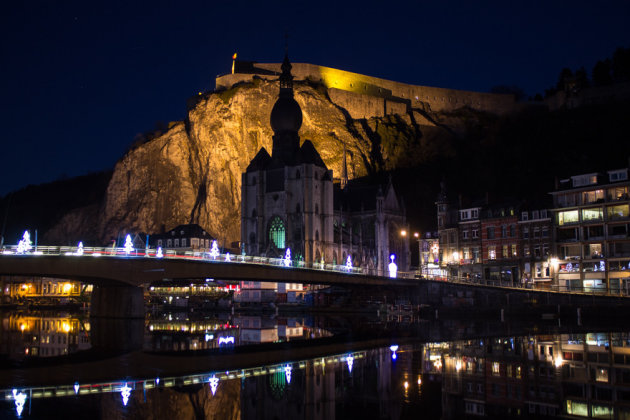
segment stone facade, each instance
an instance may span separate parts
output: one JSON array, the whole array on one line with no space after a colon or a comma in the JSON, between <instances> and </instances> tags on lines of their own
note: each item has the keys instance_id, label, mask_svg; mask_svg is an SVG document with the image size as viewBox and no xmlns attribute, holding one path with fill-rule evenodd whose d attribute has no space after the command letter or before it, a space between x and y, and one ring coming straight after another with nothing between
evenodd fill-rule
<instances>
[{"instance_id":1,"label":"stone facade","mask_svg":"<svg viewBox=\"0 0 630 420\"><path fill-rule=\"evenodd\" d=\"M389 261L390 252L399 257L398 263L404 268L408 267L409 241L400 239L397 233L406 226L404 211L390 182L385 191L377 185L358 181L347 181L345 149L343 155L342 185L333 184L333 172L328 168L311 142L307 140L300 145L298 131L302 123L302 110L294 99L290 64L285 60L280 81L280 95L271 112L271 124L274 132L272 154L262 147L241 176L241 240L247 254L282 257L289 248L293 258L310 263L345 264L349 255L355 266L364 266L382 274Z\"/></svg>"}]
</instances>

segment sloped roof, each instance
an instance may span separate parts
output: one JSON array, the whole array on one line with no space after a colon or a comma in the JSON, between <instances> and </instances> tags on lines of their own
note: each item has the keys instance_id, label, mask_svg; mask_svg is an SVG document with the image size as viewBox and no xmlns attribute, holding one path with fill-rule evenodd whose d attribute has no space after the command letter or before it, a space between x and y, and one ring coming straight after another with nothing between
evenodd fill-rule
<instances>
[{"instance_id":1,"label":"sloped roof","mask_svg":"<svg viewBox=\"0 0 630 420\"><path fill-rule=\"evenodd\" d=\"M264 147L262 147L257 154L252 160L245 171L248 172L265 169L271 160L271 157Z\"/></svg>"},{"instance_id":2,"label":"sloped roof","mask_svg":"<svg viewBox=\"0 0 630 420\"><path fill-rule=\"evenodd\" d=\"M300 146L298 161L299 164L312 164L327 169L327 168L321 157L310 140L305 140L301 147Z\"/></svg>"}]
</instances>

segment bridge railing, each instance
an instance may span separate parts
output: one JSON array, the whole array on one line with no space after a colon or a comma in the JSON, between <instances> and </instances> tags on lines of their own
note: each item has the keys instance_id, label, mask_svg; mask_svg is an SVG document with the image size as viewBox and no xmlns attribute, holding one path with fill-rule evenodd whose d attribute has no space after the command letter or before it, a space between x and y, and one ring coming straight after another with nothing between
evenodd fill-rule
<instances>
[{"instance_id":1,"label":"bridge railing","mask_svg":"<svg viewBox=\"0 0 630 420\"><path fill-rule=\"evenodd\" d=\"M220 253L214 255L206 251L174 250L164 250L162 258L169 259L184 259L211 262L252 264L300 269L318 270L348 274L370 275L386 277L387 272L379 272L375 269L323 263L307 263L303 261L278 258ZM579 288L545 283L541 286L530 283L514 283L510 281L497 279L472 278L453 276L441 276L421 275L416 271L406 272L397 270L396 279L409 279L445 281L473 285L500 287L523 290L524 289L592 295L630 296L629 288L611 288L605 289ZM26 252L24 256L53 255L75 257L79 256L141 258L157 258L158 249L134 249L129 251L120 247L85 247L81 250L76 246L37 246ZM18 253L18 246L9 246L2 249L2 254L9 254L13 255Z\"/></svg>"},{"instance_id":2,"label":"bridge railing","mask_svg":"<svg viewBox=\"0 0 630 420\"><path fill-rule=\"evenodd\" d=\"M222 253L212 254L207 251L175 250L169 249L164 251L160 258L169 259L184 259L211 262L234 263L241 263L302 269L317 270L349 274L381 276L376 269L369 269L361 267L324 263L308 263L304 261L279 258ZM113 257L124 257L131 258L135 257L152 258L157 258L158 249L134 249L129 251L120 247L84 247L80 249L76 246L38 246L20 254L27 256L48 255L69 256L67 257L89 256L98 257L102 256ZM397 271L396 278L412 279L416 277L416 272L409 272ZM19 254L17 246L9 246L2 249L2 254L9 255Z\"/></svg>"}]
</instances>

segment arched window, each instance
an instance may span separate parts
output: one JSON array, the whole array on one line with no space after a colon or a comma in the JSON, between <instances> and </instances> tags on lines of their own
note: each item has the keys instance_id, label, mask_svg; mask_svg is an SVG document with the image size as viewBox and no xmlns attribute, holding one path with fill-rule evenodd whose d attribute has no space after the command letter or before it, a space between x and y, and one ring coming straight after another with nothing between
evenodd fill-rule
<instances>
[{"instance_id":1,"label":"arched window","mask_svg":"<svg viewBox=\"0 0 630 420\"><path fill-rule=\"evenodd\" d=\"M279 249L285 249L285 233L286 231L284 223L280 217L276 216L272 220L270 224L269 233L269 240Z\"/></svg>"},{"instance_id":2,"label":"arched window","mask_svg":"<svg viewBox=\"0 0 630 420\"><path fill-rule=\"evenodd\" d=\"M296 206L296 213L300 213L301 212L301 208L299 202Z\"/></svg>"},{"instance_id":3,"label":"arched window","mask_svg":"<svg viewBox=\"0 0 630 420\"><path fill-rule=\"evenodd\" d=\"M252 216L253 218L257 217L257 213L256 209L253 209L252 212Z\"/></svg>"}]
</instances>

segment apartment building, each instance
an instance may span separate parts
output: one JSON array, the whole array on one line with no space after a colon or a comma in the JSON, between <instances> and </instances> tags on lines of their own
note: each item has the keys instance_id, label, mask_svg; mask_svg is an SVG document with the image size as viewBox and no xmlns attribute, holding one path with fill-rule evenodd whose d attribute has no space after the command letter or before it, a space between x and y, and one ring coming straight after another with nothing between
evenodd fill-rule
<instances>
[{"instance_id":1,"label":"apartment building","mask_svg":"<svg viewBox=\"0 0 630 420\"><path fill-rule=\"evenodd\" d=\"M556 191L551 192L554 208L554 255L558 257L554 262L554 267L557 271L556 283L562 289L593 291L628 292L628 279L630 275L630 209L628 167L601 173L591 173L572 176L559 182Z\"/></svg>"}]
</instances>

